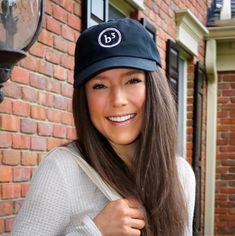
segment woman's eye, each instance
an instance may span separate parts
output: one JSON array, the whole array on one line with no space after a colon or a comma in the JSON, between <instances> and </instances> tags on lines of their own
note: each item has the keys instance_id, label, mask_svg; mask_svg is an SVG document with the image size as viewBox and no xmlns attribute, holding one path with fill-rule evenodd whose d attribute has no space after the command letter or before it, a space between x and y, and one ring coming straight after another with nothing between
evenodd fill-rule
<instances>
[{"instance_id":1,"label":"woman's eye","mask_svg":"<svg viewBox=\"0 0 235 236\"><path fill-rule=\"evenodd\" d=\"M131 79L126 83L131 84L136 84L141 82L143 80L136 78L132 78L134 79Z\"/></svg>"},{"instance_id":2,"label":"woman's eye","mask_svg":"<svg viewBox=\"0 0 235 236\"><path fill-rule=\"evenodd\" d=\"M94 89L103 89L107 87L103 84L96 84L91 87Z\"/></svg>"}]
</instances>

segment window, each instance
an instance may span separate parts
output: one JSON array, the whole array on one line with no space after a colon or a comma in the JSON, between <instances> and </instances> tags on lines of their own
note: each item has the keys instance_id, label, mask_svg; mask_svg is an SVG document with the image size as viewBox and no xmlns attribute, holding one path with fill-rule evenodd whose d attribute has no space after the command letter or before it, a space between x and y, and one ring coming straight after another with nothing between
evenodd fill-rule
<instances>
[{"instance_id":1,"label":"window","mask_svg":"<svg viewBox=\"0 0 235 236\"><path fill-rule=\"evenodd\" d=\"M82 2L83 20L82 18L83 26L83 30L91 26L113 19L129 17L131 13L137 10L137 7L133 6L136 5L135 1L113 0L87 0Z\"/></svg>"},{"instance_id":2,"label":"window","mask_svg":"<svg viewBox=\"0 0 235 236\"><path fill-rule=\"evenodd\" d=\"M180 56L180 47L176 43L171 40L167 40L167 47L166 64L167 66L166 71L170 86L172 91L175 98L177 108L178 130L178 154L184 158L186 158L186 107L187 73L187 61L183 56Z\"/></svg>"}]
</instances>

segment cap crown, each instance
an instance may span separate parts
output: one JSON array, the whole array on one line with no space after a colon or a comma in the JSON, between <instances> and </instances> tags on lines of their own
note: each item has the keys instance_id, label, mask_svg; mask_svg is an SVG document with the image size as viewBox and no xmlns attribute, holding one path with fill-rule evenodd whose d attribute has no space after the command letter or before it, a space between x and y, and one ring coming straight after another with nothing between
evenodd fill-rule
<instances>
[{"instance_id":1,"label":"cap crown","mask_svg":"<svg viewBox=\"0 0 235 236\"><path fill-rule=\"evenodd\" d=\"M114 20L91 27L84 31L80 36L76 44L75 57L75 67L74 76L75 82L80 79L84 81L86 78L81 78L81 74L85 71L92 65L99 63L96 70L94 65L91 73L85 73L87 77L92 75L102 69L111 68L112 65L108 59L112 58L113 67L122 66L128 67L128 64L120 65L120 59L118 65L115 64L115 58L123 58L123 63L126 58L140 58L152 61L161 66L159 52L158 51L154 42L148 33L139 22L131 19L126 18L124 19ZM99 66L101 62L103 66ZM81 80L77 83L83 82Z\"/></svg>"}]
</instances>

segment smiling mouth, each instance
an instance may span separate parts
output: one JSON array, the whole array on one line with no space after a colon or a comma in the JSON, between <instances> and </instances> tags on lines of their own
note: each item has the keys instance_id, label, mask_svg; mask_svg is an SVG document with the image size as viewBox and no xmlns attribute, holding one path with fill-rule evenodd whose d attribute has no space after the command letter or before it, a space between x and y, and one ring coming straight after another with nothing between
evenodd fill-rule
<instances>
[{"instance_id":1,"label":"smiling mouth","mask_svg":"<svg viewBox=\"0 0 235 236\"><path fill-rule=\"evenodd\" d=\"M136 116L136 115L135 113L131 113L133 114L129 114L120 116L113 116L107 117L107 119L113 122L120 122L118 123L124 122L130 120Z\"/></svg>"}]
</instances>

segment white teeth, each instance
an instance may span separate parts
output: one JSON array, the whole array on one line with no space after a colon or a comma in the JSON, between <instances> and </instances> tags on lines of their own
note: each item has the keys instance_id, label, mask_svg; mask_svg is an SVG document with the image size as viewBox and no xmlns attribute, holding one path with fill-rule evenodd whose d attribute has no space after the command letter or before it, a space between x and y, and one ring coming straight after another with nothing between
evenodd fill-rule
<instances>
[{"instance_id":1,"label":"white teeth","mask_svg":"<svg viewBox=\"0 0 235 236\"><path fill-rule=\"evenodd\" d=\"M134 117L134 114L128 114L130 115L120 116L112 117L108 117L108 119L114 122L123 122L128 120Z\"/></svg>"}]
</instances>

